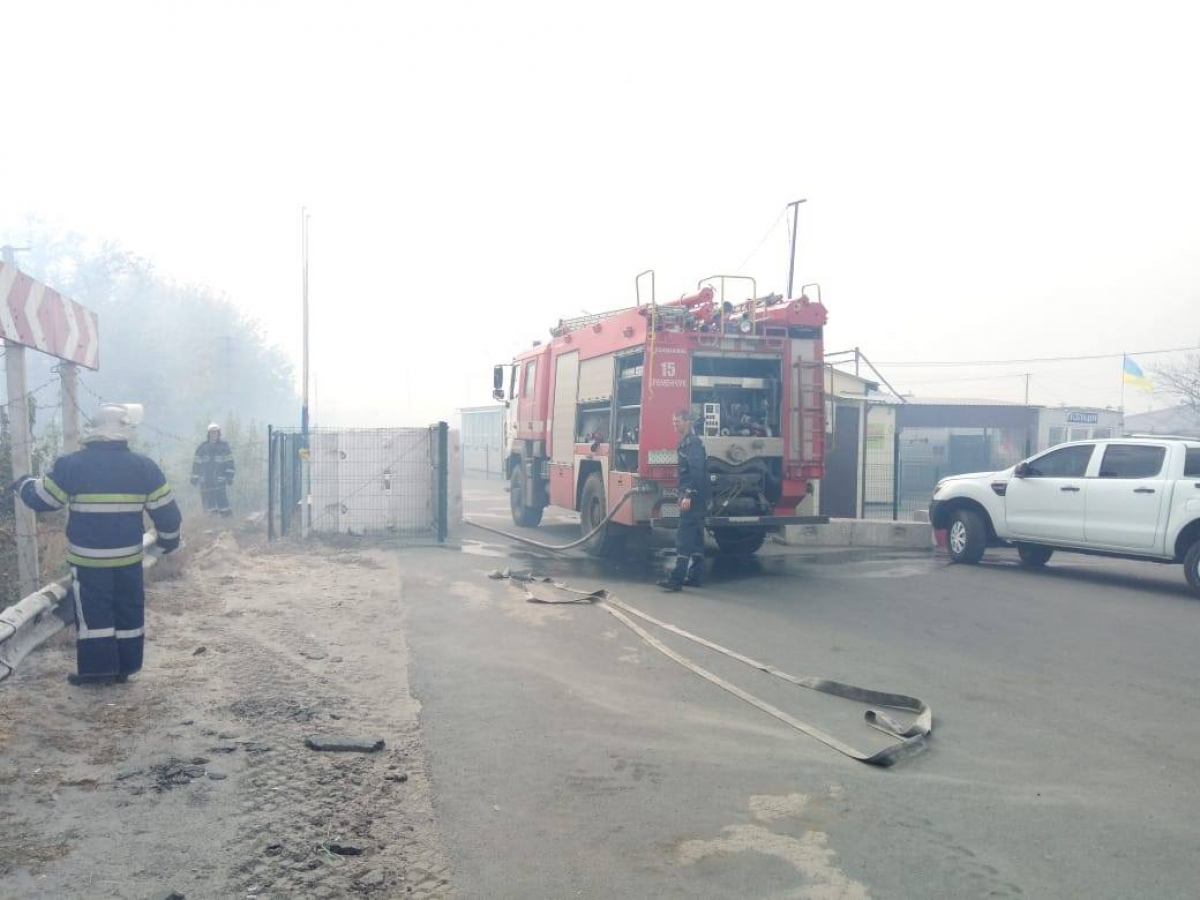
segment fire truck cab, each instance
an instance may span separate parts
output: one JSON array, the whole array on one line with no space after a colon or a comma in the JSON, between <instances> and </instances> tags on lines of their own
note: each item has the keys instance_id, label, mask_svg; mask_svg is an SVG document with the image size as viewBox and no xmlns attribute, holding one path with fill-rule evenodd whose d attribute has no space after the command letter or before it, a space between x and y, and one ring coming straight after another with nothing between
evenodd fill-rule
<instances>
[{"instance_id":1,"label":"fire truck cab","mask_svg":"<svg viewBox=\"0 0 1200 900\"><path fill-rule=\"evenodd\" d=\"M547 505L578 511L584 536L601 526L585 548L596 556L617 552L630 537L653 526L672 527L678 522L676 436L672 423L673 412L688 410L707 451L712 500L705 523L723 553L744 554L756 552L771 529L820 519L795 515L796 508L824 472L823 328L828 315L818 298L755 297L736 303L724 300L710 282L719 280L722 296L728 275L702 281L696 293L662 305L654 302L558 322L549 343L539 343L494 371L495 396L508 402L508 454L506 464L513 521L520 526L537 526Z\"/></svg>"}]
</instances>

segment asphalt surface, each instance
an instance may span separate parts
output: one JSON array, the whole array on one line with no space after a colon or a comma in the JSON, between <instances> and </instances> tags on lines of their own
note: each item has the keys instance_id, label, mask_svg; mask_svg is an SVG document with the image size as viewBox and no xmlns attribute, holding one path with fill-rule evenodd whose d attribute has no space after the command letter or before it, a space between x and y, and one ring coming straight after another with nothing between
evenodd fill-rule
<instances>
[{"instance_id":1,"label":"asphalt surface","mask_svg":"<svg viewBox=\"0 0 1200 900\"><path fill-rule=\"evenodd\" d=\"M1060 897L1064 898L1195 897L1200 883L1200 837L1195 759L1200 740L1200 603L1187 592L1179 568L1061 555L1040 573L1020 569L1012 552L992 551L979 567L950 566L939 555L836 551L804 554L777 547L742 565L713 561L703 590L664 595L651 585L665 561L651 550L621 565L541 553L467 529L461 548L401 550L403 612L438 814L460 892L463 897L739 897L879 898ZM487 579L489 569L534 568L582 587L606 587L637 608L794 674L821 676L921 697L933 706L935 728L927 753L879 771L844 757L709 684L650 647L608 614L591 606L533 607L514 585ZM799 689L661 632L669 645L739 686L858 747L877 748L888 740L862 723L863 706ZM466 514L506 529L506 497L497 487L467 486ZM569 516L549 515L535 537L563 544L579 534Z\"/></svg>"}]
</instances>

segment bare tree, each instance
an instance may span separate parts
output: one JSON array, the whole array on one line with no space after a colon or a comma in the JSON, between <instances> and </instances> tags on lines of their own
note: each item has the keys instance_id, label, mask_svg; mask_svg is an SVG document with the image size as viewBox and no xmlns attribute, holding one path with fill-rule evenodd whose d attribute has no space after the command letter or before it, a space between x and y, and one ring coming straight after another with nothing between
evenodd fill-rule
<instances>
[{"instance_id":1,"label":"bare tree","mask_svg":"<svg viewBox=\"0 0 1200 900\"><path fill-rule=\"evenodd\" d=\"M1191 354L1181 363L1156 367L1154 371L1160 390L1179 399L1181 404L1200 415L1200 354Z\"/></svg>"}]
</instances>

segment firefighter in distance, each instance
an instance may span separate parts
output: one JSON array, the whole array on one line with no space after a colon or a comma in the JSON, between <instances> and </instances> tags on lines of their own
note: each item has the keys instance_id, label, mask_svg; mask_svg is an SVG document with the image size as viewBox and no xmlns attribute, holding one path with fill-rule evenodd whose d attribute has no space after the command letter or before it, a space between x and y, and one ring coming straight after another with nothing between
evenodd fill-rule
<instances>
[{"instance_id":1,"label":"firefighter in distance","mask_svg":"<svg viewBox=\"0 0 1200 900\"><path fill-rule=\"evenodd\" d=\"M68 507L67 559L72 567L76 629L77 673L67 677L73 685L123 683L142 667L144 635L143 538L143 513L149 514L157 532L157 544L166 554L179 548L181 515L160 467L153 460L131 451L128 443L141 407L105 403L90 422L82 439L83 449L56 459L50 472L43 477L23 476L13 486L25 504L42 513Z\"/></svg>"},{"instance_id":2,"label":"firefighter in distance","mask_svg":"<svg viewBox=\"0 0 1200 900\"><path fill-rule=\"evenodd\" d=\"M208 426L206 440L198 446L194 458L191 477L191 484L200 488L203 506L206 513L229 518L232 514L227 489L234 479L235 467L231 447L222 437L219 424L213 423Z\"/></svg>"},{"instance_id":3,"label":"firefighter in distance","mask_svg":"<svg viewBox=\"0 0 1200 900\"><path fill-rule=\"evenodd\" d=\"M694 433L690 411L680 410L673 415L673 425L681 440L677 448L678 465L679 522L675 537L676 557L674 569L666 578L658 582L658 586L669 591L680 591L683 586L701 587L704 557L704 524L710 497L710 487L707 472L707 456L703 443Z\"/></svg>"}]
</instances>

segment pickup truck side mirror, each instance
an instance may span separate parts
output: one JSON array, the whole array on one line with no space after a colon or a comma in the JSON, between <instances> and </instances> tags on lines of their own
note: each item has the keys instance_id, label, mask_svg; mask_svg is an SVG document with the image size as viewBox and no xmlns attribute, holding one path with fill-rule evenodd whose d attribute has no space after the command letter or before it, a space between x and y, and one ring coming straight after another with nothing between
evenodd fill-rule
<instances>
[{"instance_id":1,"label":"pickup truck side mirror","mask_svg":"<svg viewBox=\"0 0 1200 900\"><path fill-rule=\"evenodd\" d=\"M1029 464L1026 462L1022 462L1015 467L1014 472L1014 477L1020 478L1024 478L1028 477L1030 470Z\"/></svg>"}]
</instances>

